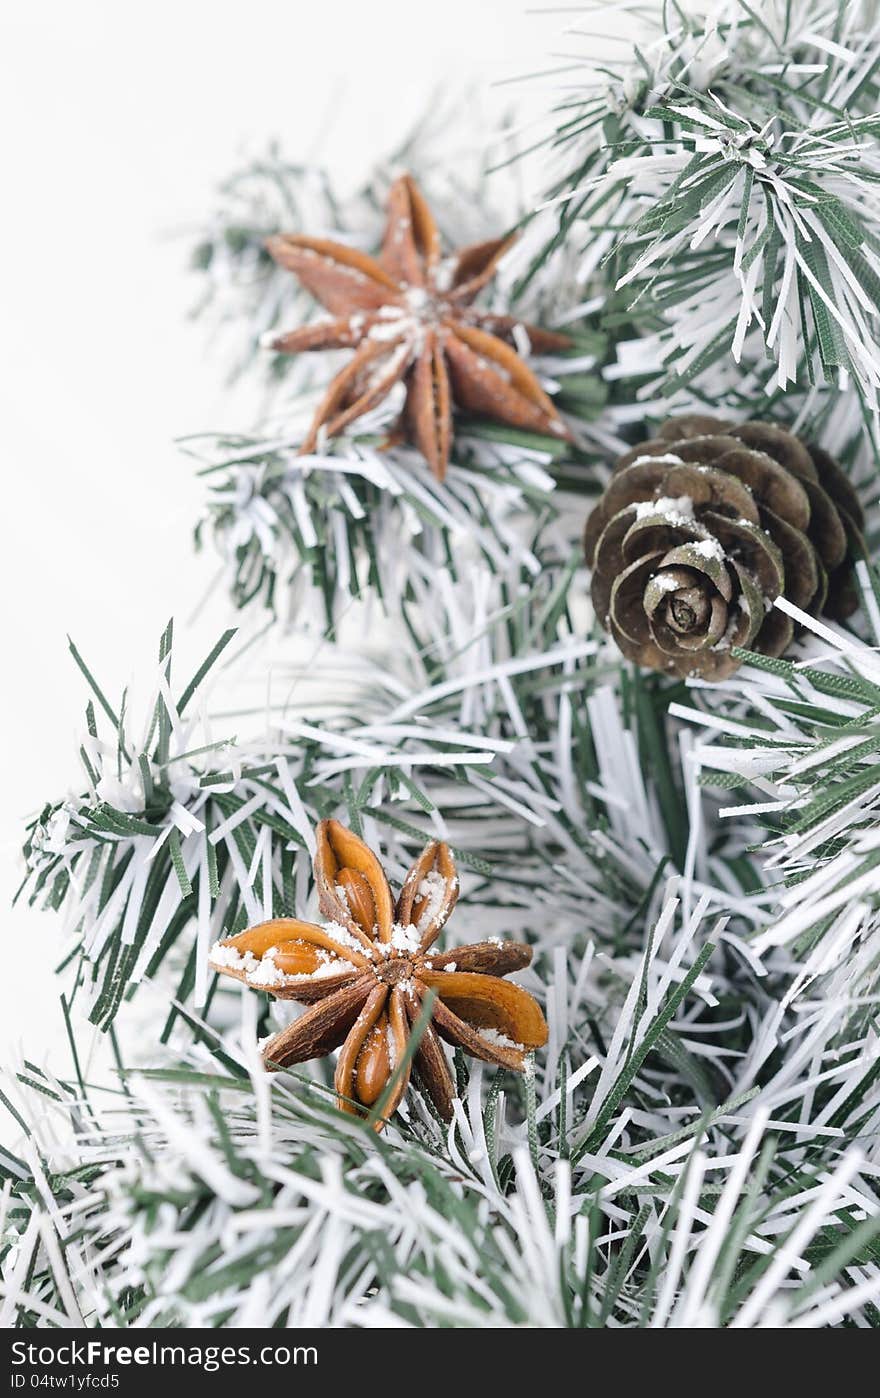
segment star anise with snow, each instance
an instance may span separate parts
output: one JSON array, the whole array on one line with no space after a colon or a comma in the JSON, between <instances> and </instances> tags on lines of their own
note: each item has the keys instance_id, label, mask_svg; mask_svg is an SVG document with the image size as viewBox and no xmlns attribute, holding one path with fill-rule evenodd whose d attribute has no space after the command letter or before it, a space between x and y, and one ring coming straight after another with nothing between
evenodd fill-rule
<instances>
[{"instance_id":1,"label":"star anise with snow","mask_svg":"<svg viewBox=\"0 0 880 1398\"><path fill-rule=\"evenodd\" d=\"M216 944L209 955L212 968L256 988L309 1006L305 1013L263 1045L263 1062L273 1070L326 1055L340 1047L334 1080L341 1109L364 1117L378 1103L406 1054L408 1041L429 991L435 991L430 1020L424 1027L411 1061L400 1074L375 1126L381 1130L401 1102L412 1070L443 1120L451 1119L455 1087L441 1039L484 1061L522 1072L528 1052L546 1043L548 1028L537 1002L523 988L502 978L530 964L531 949L521 944L493 939L438 954L431 951L457 900L458 881L451 853L445 843L430 842L409 870L395 904L379 859L357 836L333 819L318 825L315 876L320 910L328 920L323 926L286 918L273 919Z\"/></svg>"},{"instance_id":2,"label":"star anise with snow","mask_svg":"<svg viewBox=\"0 0 880 1398\"><path fill-rule=\"evenodd\" d=\"M473 301L492 279L512 237L493 238L444 257L436 221L412 177L403 174L391 187L384 242L377 258L333 241L288 234L269 237L266 247L278 263L295 274L306 289L330 312L331 317L268 340L269 347L279 352L349 348L356 353L332 381L301 448L304 454L314 450L321 436L332 437L382 402L399 382L405 385L405 401L398 433L417 447L440 480L445 476L453 434L452 406L517 428L569 438L569 431L517 348L525 334L533 352L542 353L569 347L568 337L523 324L517 317L478 310Z\"/></svg>"}]
</instances>

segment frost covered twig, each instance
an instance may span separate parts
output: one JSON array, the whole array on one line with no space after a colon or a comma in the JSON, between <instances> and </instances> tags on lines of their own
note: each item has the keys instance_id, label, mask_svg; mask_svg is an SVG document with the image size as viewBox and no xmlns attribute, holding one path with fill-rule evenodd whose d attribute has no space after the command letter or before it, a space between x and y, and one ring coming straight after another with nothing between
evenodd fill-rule
<instances>
[{"instance_id":1,"label":"frost covered twig","mask_svg":"<svg viewBox=\"0 0 880 1398\"><path fill-rule=\"evenodd\" d=\"M806 394L815 380L853 389L875 415L880 381L880 304L877 293L878 200L877 83L880 20L874 0L766 4L759 13L739 0L718 0L709 7L664 8L655 35L637 44L633 58L596 64L589 56L567 73L548 148L561 168L527 240L522 270L538 280L555 276L546 254L559 243L582 251L579 273L587 295L603 306L619 342L614 373L666 395L687 392L717 404L795 388Z\"/></svg>"}]
</instances>

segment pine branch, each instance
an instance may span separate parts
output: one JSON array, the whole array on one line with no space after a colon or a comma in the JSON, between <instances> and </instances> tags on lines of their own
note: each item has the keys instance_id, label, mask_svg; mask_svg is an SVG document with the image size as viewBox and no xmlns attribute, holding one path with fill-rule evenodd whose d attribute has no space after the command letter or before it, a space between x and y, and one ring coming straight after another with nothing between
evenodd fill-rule
<instances>
[{"instance_id":1,"label":"pine branch","mask_svg":"<svg viewBox=\"0 0 880 1398\"><path fill-rule=\"evenodd\" d=\"M548 146L559 171L522 250L520 270L524 286L557 278L559 257L578 257L580 282L619 342L617 373L668 397L702 395L725 404L753 378L752 396L776 388L804 395L816 383L852 388L875 416L880 375L880 305L877 258L880 211L877 109L880 77L880 19L874 4L772 3L758 10L740 0L720 0L709 11L665 10L655 39L639 45L633 58L596 65L585 55L572 96L571 75Z\"/></svg>"},{"instance_id":2,"label":"pine branch","mask_svg":"<svg viewBox=\"0 0 880 1398\"><path fill-rule=\"evenodd\" d=\"M527 434L495 433L483 423L473 423L457 445L457 457L443 483L437 481L415 450L384 445L401 405L395 401L363 419L357 434L329 442L319 454L299 456L300 427L289 425L263 438L191 438L183 445L198 461L207 485L206 511L195 532L198 545L210 535L223 560L225 578L236 607L260 604L282 618L318 613L332 629L352 600L374 592L387 616L398 617L419 591L419 582L443 567L454 586L465 576L474 578L474 591L499 592L499 580L517 569L525 582L536 578L541 566L530 540L545 519L556 517L563 506L555 502L555 460L561 456L559 443ZM551 544L542 544L543 553L557 559L569 553L568 536L557 529ZM564 469L569 472L590 455L567 447Z\"/></svg>"},{"instance_id":3,"label":"pine branch","mask_svg":"<svg viewBox=\"0 0 880 1398\"><path fill-rule=\"evenodd\" d=\"M308 641L302 664L275 669L282 700L268 711L212 717L203 665L177 701L170 683L170 631L163 642L159 664L144 676L146 703L141 717L134 699L106 730L91 709L81 751L85 783L80 795L46 806L25 841L28 898L61 912L79 968L73 998L104 1029L141 984L170 967L175 1000L202 1006L210 995L206 950L219 937L276 914L304 915L310 887L313 822L334 813L368 830L394 872L402 871L430 834L442 833L474 878L473 933L545 934L549 943L627 922L664 854L667 838L635 760L632 735L615 735L611 754L599 756L570 696L583 686L593 691L589 712L609 736L619 726L593 642L573 636L564 595L550 570L527 591L511 581L512 605L473 615L469 581L447 595L448 613L423 629L418 647L389 638L387 651L374 663L332 643ZM222 671L226 704L245 693L255 657L249 649ZM255 729L254 736L236 738L229 719Z\"/></svg>"},{"instance_id":4,"label":"pine branch","mask_svg":"<svg viewBox=\"0 0 880 1398\"><path fill-rule=\"evenodd\" d=\"M871 1325L880 1289L880 1248L875 1174L857 1149L843 1147L879 1109L877 1078L856 1041L833 1045L833 1028L812 1033L814 1057L826 1070L786 1084L733 1092L712 1112L697 1109L684 1076L674 1072L655 1090L662 1022L676 1012L690 1022L671 1031L683 1052L714 985L699 972L710 945L672 995L682 930L668 902L633 981L624 987L608 1042L573 1073L539 1071L533 1094L506 1078L504 1092L481 1093L482 1065L474 1064L452 1127L445 1133L418 1097L380 1142L365 1124L338 1112L323 1081L300 1074L249 1075L256 1053L247 1027L239 1045L213 1043L149 1071L126 1073L124 1095L108 1105L86 1088L91 1114L83 1118L80 1090L27 1065L7 1078L6 1091L27 1135L22 1159L8 1154L0 1164L7 1182L1 1318L6 1325L242 1326L347 1326L718 1327ZM588 1024L602 983L580 975L563 997L552 986L547 1008L576 1051L579 1024ZM73 1128L77 1165L57 1141ZM685 942L705 935L695 923Z\"/></svg>"},{"instance_id":5,"label":"pine branch","mask_svg":"<svg viewBox=\"0 0 880 1398\"><path fill-rule=\"evenodd\" d=\"M880 668L873 648L840 630L796 612L796 619L812 636L813 661L772 660L747 654L736 685L722 685L699 710L679 707L673 711L701 727L690 758L696 775L703 784L729 786L733 792L718 814L761 848L764 884L777 888L773 917L750 944L753 956L766 959L787 948L798 970L788 999L814 993L816 977L821 977L825 996L862 1004L866 1023L874 1018L868 1006L875 994L880 936L880 875L876 831L880 798ZM867 613L880 640L876 570L861 562L858 568Z\"/></svg>"}]
</instances>

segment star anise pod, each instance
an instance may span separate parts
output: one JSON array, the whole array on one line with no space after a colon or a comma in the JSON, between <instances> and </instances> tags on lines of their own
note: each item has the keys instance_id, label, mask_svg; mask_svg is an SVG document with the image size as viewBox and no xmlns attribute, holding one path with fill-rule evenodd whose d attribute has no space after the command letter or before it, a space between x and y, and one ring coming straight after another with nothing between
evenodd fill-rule
<instances>
[{"instance_id":1,"label":"star anise pod","mask_svg":"<svg viewBox=\"0 0 880 1398\"><path fill-rule=\"evenodd\" d=\"M331 438L384 400L399 381L405 385L405 404L398 432L420 450L439 480L445 476L453 434L452 405L514 427L569 438L569 432L536 377L516 351L524 331L535 353L564 349L571 343L568 337L523 324L517 317L478 310L472 303L493 277L512 239L507 236L464 247L452 256L444 256L438 229L428 205L411 177L403 174L391 187L383 246L377 258L333 241L290 234L270 236L266 246L277 263L296 274L305 288L329 311L332 317L270 339L269 347L281 353L348 348L356 353L332 381L302 446L303 454L314 450L321 433Z\"/></svg>"},{"instance_id":2,"label":"star anise pod","mask_svg":"<svg viewBox=\"0 0 880 1398\"><path fill-rule=\"evenodd\" d=\"M851 483L829 454L770 422L752 421L737 426L714 417L692 414L671 419L650 439L619 458L607 488L586 523L585 552L592 571L592 599L597 618L611 632L625 656L651 668L712 680L728 677L741 663L730 651L735 646L778 657L793 640L793 620L771 604L781 595L802 611L844 619L858 605L852 575L852 556L863 551L861 507Z\"/></svg>"},{"instance_id":3,"label":"star anise pod","mask_svg":"<svg viewBox=\"0 0 880 1398\"><path fill-rule=\"evenodd\" d=\"M263 1046L263 1060L270 1071L326 1055L341 1046L334 1079L341 1109L364 1116L379 1100L405 1054L409 1037L430 989L436 992L430 1020L377 1125L380 1130L401 1102L412 1069L443 1120L451 1119L455 1086L440 1038L487 1062L522 1072L527 1052L546 1043L548 1029L538 1003L523 988L502 978L530 964L531 950L526 945L494 939L439 953L430 951L457 900L458 881L451 853L445 843L430 842L409 870L395 904L380 862L364 842L334 819L319 823L314 868L320 910L328 920L323 926L286 918L273 919L214 945L210 958L212 968L274 995L309 1005L305 1013Z\"/></svg>"}]
</instances>

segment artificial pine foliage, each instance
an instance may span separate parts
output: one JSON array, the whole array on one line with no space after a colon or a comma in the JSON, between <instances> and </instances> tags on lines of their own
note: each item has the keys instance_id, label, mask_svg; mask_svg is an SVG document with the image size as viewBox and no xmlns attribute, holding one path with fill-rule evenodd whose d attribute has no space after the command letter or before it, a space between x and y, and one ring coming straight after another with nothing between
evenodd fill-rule
<instances>
[{"instance_id":1,"label":"artificial pine foliage","mask_svg":"<svg viewBox=\"0 0 880 1398\"><path fill-rule=\"evenodd\" d=\"M805 390L815 381L853 385L869 408L876 411L880 368L880 296L878 292L878 74L876 58L880 21L876 0L771 0L758 10L743 0L710 0L709 4L645 6L645 32L617 61L593 61L572 21L575 62L565 69L564 94L555 109L551 132L539 147L554 175L545 180L546 207L533 231L525 276L535 277L558 244L574 245L580 253L579 277L587 287L597 275L610 322L617 327L619 370L667 394L691 385L697 393L726 366L726 388L759 395L772 388Z\"/></svg>"},{"instance_id":2,"label":"artificial pine foliage","mask_svg":"<svg viewBox=\"0 0 880 1398\"><path fill-rule=\"evenodd\" d=\"M238 621L179 689L181 637L167 628L139 695L121 696L73 650L89 694L78 792L49 802L27 833L27 896L57 911L66 929L64 986L73 1047L69 1073L24 1060L3 1082L16 1140L0 1153L2 1232L0 1323L29 1326L872 1327L880 1323L880 1040L877 1029L880 777L875 405L878 374L876 129L880 34L875 4L849 0L755 7L728 0L709 11L657 6L624 64L571 71L540 181L552 194L542 210L491 212L493 181L406 151L449 247L477 243L520 221L481 308L507 326L538 322L572 342L529 366L572 440L458 416L442 473L434 433L393 441L406 385L323 440L308 435L318 405L345 361L259 350L260 338L314 335L315 303L270 259L265 241L290 232L356 249L359 268L380 253L390 170L341 201L326 176L271 156L232 178L197 255L206 311L234 345L234 369L271 383L266 421L245 435L189 441L209 482L203 532L215 533ZM118 1086L97 1092L82 1073L88 1020L117 1045ZM454 950L425 947L456 900ZM619 556L635 525L645 551Z\"/></svg>"}]
</instances>

